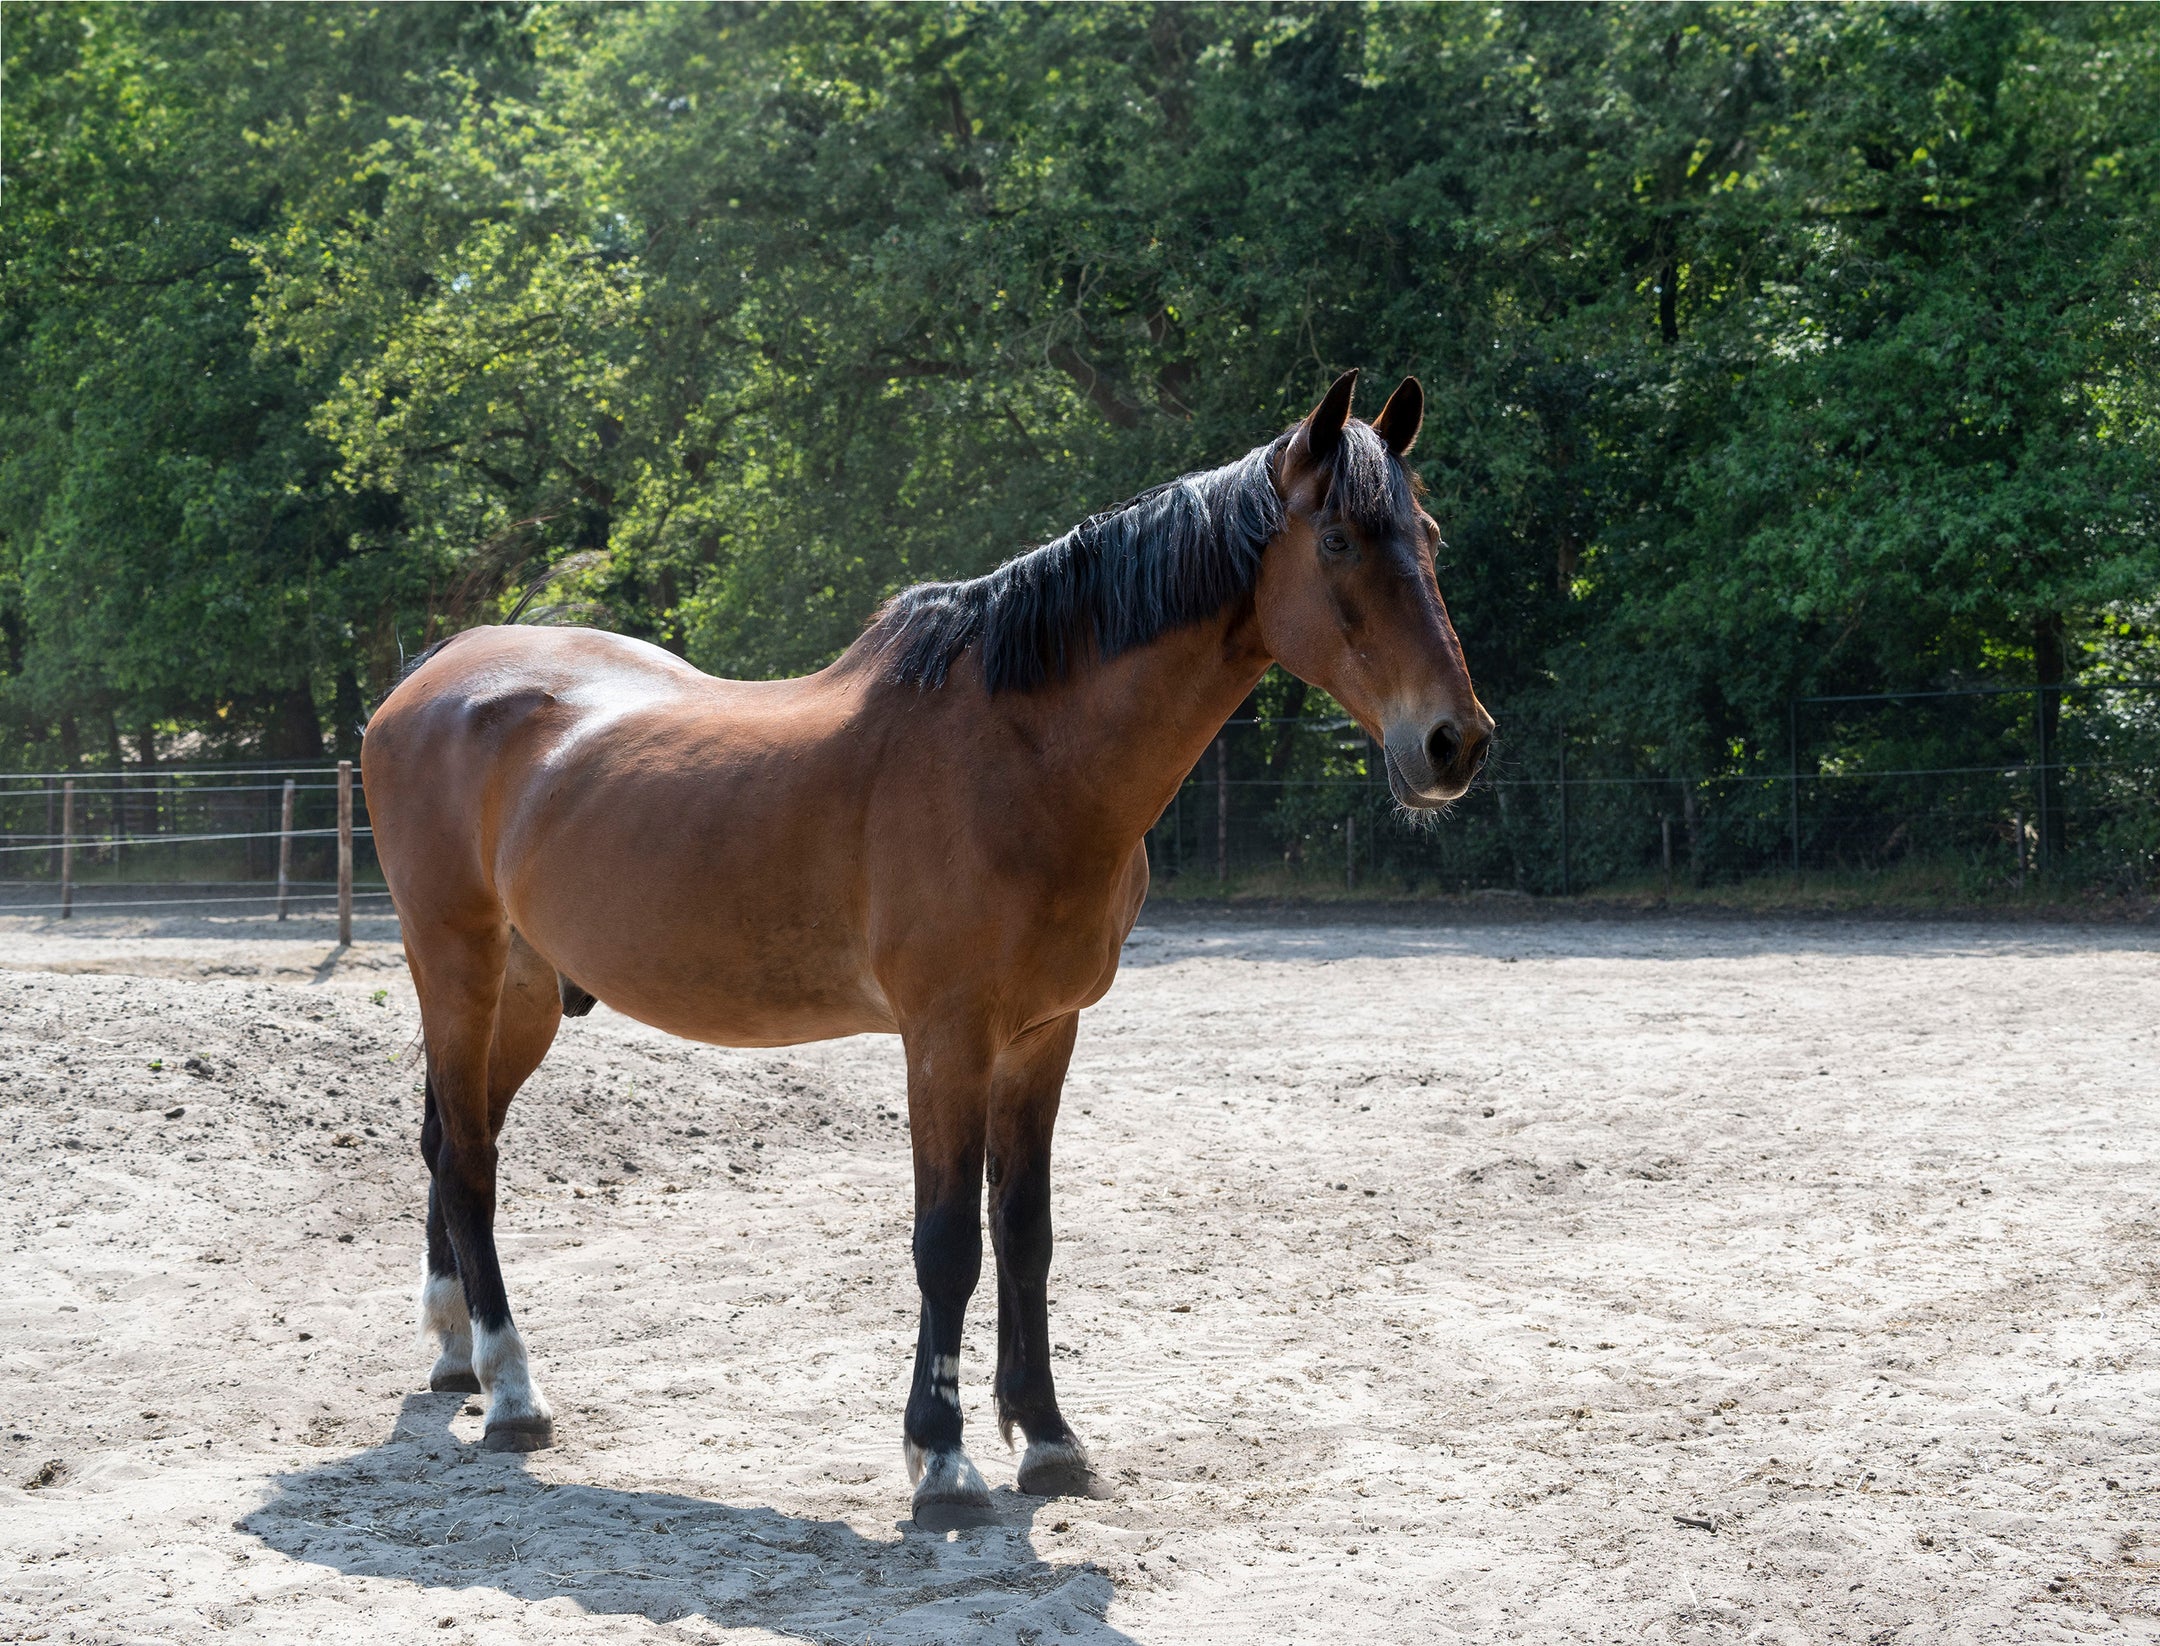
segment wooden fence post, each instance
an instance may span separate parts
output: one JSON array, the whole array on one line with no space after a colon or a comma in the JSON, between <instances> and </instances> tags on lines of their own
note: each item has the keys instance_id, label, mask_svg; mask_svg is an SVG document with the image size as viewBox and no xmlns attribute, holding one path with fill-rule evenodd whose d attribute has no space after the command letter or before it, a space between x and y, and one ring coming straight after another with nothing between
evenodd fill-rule
<instances>
[{"instance_id":1,"label":"wooden fence post","mask_svg":"<svg viewBox=\"0 0 2160 1646\"><path fill-rule=\"evenodd\" d=\"M71 918L72 908L74 847L73 842L75 807L74 795L75 785L73 778L63 782L61 866L61 916L63 920Z\"/></svg>"},{"instance_id":2,"label":"wooden fence post","mask_svg":"<svg viewBox=\"0 0 2160 1646\"><path fill-rule=\"evenodd\" d=\"M1791 872L1796 885L1801 873L1801 847L1798 751L1798 698L1788 700L1789 720L1789 759L1788 788Z\"/></svg>"},{"instance_id":3,"label":"wooden fence post","mask_svg":"<svg viewBox=\"0 0 2160 1646\"><path fill-rule=\"evenodd\" d=\"M1217 769L1217 869L1219 883L1227 885L1227 850L1229 807L1227 735L1218 735L1215 746Z\"/></svg>"},{"instance_id":4,"label":"wooden fence post","mask_svg":"<svg viewBox=\"0 0 2160 1646\"><path fill-rule=\"evenodd\" d=\"M1571 896L1570 835L1570 823L1566 753L1566 733L1564 722L1559 727L1557 742L1557 782L1559 794L1559 863L1561 896Z\"/></svg>"},{"instance_id":5,"label":"wooden fence post","mask_svg":"<svg viewBox=\"0 0 2160 1646\"><path fill-rule=\"evenodd\" d=\"M287 917L289 890L289 878L296 781L288 777L283 784L280 831L276 915L277 920L283 922Z\"/></svg>"},{"instance_id":6,"label":"wooden fence post","mask_svg":"<svg viewBox=\"0 0 2160 1646\"><path fill-rule=\"evenodd\" d=\"M2059 821L2051 781L2052 752L2050 734L2050 694L2044 686L2035 693L2036 728L2038 749L2036 804L2036 836L2032 865L2036 874L2047 875L2056 852Z\"/></svg>"},{"instance_id":7,"label":"wooden fence post","mask_svg":"<svg viewBox=\"0 0 2160 1646\"><path fill-rule=\"evenodd\" d=\"M1704 883L1701 837L1702 833L1699 824L1696 789L1692 783L1682 785L1682 819L1689 861L1691 886L1700 889Z\"/></svg>"},{"instance_id":8,"label":"wooden fence post","mask_svg":"<svg viewBox=\"0 0 2160 1646\"><path fill-rule=\"evenodd\" d=\"M342 947L351 944L353 843L352 763L349 759L338 762L337 788L338 810L338 896L339 942Z\"/></svg>"}]
</instances>

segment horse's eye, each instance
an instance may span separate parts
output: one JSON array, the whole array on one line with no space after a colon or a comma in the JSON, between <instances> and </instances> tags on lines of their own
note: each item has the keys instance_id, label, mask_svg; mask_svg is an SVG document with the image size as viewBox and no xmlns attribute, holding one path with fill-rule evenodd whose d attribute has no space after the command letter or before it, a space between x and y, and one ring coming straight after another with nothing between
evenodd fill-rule
<instances>
[{"instance_id":1,"label":"horse's eye","mask_svg":"<svg viewBox=\"0 0 2160 1646\"><path fill-rule=\"evenodd\" d=\"M1331 529L1322 534L1321 541L1322 550L1331 555L1340 555L1346 553L1349 547L1347 538L1341 531Z\"/></svg>"}]
</instances>

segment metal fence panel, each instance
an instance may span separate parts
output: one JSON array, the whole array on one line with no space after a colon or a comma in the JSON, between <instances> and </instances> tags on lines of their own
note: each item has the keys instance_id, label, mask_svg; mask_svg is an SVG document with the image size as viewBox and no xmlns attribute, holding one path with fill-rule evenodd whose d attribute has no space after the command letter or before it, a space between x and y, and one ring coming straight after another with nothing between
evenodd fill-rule
<instances>
[{"instance_id":1,"label":"metal fence panel","mask_svg":"<svg viewBox=\"0 0 2160 1646\"><path fill-rule=\"evenodd\" d=\"M2160 686L2136 682L1794 700L1787 748L1743 751L1716 772L1647 772L1616 742L1556 725L1508 727L1474 790L1439 816L1404 814L1388 794L1378 751L1347 718L1235 719L1187 779L1149 839L1153 870L1182 891L1384 889L1395 893L1503 891L1539 895L1668 882L1701 886L1793 871L1868 876L1926 865L1974 891L2025 885L2037 876L2124 892L2150 888L2160 872Z\"/></svg>"},{"instance_id":2,"label":"metal fence panel","mask_svg":"<svg viewBox=\"0 0 2160 1646\"><path fill-rule=\"evenodd\" d=\"M44 906L35 895L41 887L58 896L64 847L72 842L70 881L97 896L98 907L120 907L111 892L131 885L165 894L149 901L168 903L185 890L201 891L203 902L275 905L281 845L288 845L292 902L302 908L334 900L337 875L337 765L333 763L104 768L65 773L0 773L0 885L9 888L8 911L25 913ZM354 789L354 885L357 898L386 900L356 771ZM294 787L290 836L283 830L282 801L287 781ZM72 784L72 832L66 828L68 785Z\"/></svg>"}]
</instances>

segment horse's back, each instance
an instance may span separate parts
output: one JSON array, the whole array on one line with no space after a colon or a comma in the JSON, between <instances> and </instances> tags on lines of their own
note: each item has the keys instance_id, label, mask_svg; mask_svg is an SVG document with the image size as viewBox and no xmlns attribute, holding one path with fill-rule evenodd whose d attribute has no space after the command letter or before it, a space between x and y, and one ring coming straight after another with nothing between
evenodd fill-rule
<instances>
[{"instance_id":1,"label":"horse's back","mask_svg":"<svg viewBox=\"0 0 2160 1646\"><path fill-rule=\"evenodd\" d=\"M428 748L470 755L480 746L501 745L539 715L566 727L574 719L619 715L626 710L719 695L751 697L785 683L721 682L658 647L623 636L588 629L498 626L463 631L422 655L368 724L362 761L395 748L404 761Z\"/></svg>"},{"instance_id":2,"label":"horse's back","mask_svg":"<svg viewBox=\"0 0 2160 1646\"><path fill-rule=\"evenodd\" d=\"M664 775L670 763L655 752L664 743L678 766L732 744L768 746L777 738L803 739L836 718L817 677L778 681L732 681L709 676L659 647L622 636L588 629L501 626L463 631L417 663L368 723L362 765L372 799L474 816L475 788L485 790L489 807L515 812L519 786L539 782L558 788L565 776L605 777L613 766Z\"/></svg>"}]
</instances>

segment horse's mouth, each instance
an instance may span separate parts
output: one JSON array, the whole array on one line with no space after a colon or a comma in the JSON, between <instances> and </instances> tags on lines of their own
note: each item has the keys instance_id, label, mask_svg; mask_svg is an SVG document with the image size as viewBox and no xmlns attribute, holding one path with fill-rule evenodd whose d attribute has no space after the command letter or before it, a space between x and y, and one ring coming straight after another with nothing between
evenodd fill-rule
<instances>
[{"instance_id":1,"label":"horse's mouth","mask_svg":"<svg viewBox=\"0 0 2160 1646\"><path fill-rule=\"evenodd\" d=\"M1457 783L1447 783L1434 774L1434 787L1422 788L1412 783L1404 772L1393 750L1383 744L1384 768L1391 793L1398 804L1407 809L1417 811L1429 811L1442 809L1459 799L1467 792L1475 778Z\"/></svg>"}]
</instances>

